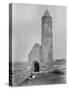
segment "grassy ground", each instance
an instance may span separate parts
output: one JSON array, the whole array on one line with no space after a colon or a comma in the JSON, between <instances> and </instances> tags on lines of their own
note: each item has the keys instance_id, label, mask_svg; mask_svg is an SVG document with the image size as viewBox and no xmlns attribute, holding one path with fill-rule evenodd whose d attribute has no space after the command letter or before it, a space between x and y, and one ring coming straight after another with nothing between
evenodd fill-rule
<instances>
[{"instance_id":1,"label":"grassy ground","mask_svg":"<svg viewBox=\"0 0 68 90\"><path fill-rule=\"evenodd\" d=\"M20 84L19 85L19 86L23 86L24 84L24 86L28 85L26 86L31 85L39 85L52 84L62 84L66 82L65 79L65 74L63 73L59 73L52 72L45 74L46 73L37 74L37 78L33 79L30 79L28 78Z\"/></svg>"},{"instance_id":2,"label":"grassy ground","mask_svg":"<svg viewBox=\"0 0 68 90\"><path fill-rule=\"evenodd\" d=\"M55 61L55 62L53 66L53 71L48 73L38 73L36 74L36 78L32 79L33 78L29 79L27 72L26 74L26 70L27 64L21 63L19 62L18 64L18 62L13 65L14 66L13 69L14 67L12 74L11 75L13 76L14 82L15 84L16 82L15 86L23 86L36 85L41 85L54 84L61 84L66 83L66 73L65 75L66 69L66 63L63 59L62 61L59 60Z\"/></svg>"}]
</instances>

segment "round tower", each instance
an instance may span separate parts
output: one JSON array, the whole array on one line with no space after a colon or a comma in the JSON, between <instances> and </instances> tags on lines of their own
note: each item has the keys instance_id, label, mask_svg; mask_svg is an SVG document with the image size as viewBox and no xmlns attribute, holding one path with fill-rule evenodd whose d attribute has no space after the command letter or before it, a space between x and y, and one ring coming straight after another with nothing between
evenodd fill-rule
<instances>
[{"instance_id":1,"label":"round tower","mask_svg":"<svg viewBox=\"0 0 68 90\"><path fill-rule=\"evenodd\" d=\"M53 43L52 38L52 18L49 13L48 10L46 10L42 18L42 30L41 34L42 32L41 39L42 53L42 59L44 63L45 69L47 70L50 66L53 60L53 48L52 41Z\"/></svg>"}]
</instances>

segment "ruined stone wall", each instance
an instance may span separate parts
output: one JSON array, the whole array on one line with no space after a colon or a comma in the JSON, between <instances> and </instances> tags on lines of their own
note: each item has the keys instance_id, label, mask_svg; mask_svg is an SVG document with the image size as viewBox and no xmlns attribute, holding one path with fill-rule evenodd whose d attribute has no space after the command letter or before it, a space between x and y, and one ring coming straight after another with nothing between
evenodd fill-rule
<instances>
[{"instance_id":1,"label":"ruined stone wall","mask_svg":"<svg viewBox=\"0 0 68 90\"><path fill-rule=\"evenodd\" d=\"M40 67L40 61L41 57L40 46L37 42L32 49L29 55L29 63L31 67L31 69L33 69L33 65L36 60L39 64Z\"/></svg>"}]
</instances>

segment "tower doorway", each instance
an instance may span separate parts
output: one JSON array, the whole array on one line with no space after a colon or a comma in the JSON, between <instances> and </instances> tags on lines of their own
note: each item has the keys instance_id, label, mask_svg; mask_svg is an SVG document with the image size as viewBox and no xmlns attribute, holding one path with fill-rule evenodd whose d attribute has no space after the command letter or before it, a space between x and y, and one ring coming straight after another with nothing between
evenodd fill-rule
<instances>
[{"instance_id":1,"label":"tower doorway","mask_svg":"<svg viewBox=\"0 0 68 90\"><path fill-rule=\"evenodd\" d=\"M34 72L39 72L39 64L36 60L34 63Z\"/></svg>"}]
</instances>

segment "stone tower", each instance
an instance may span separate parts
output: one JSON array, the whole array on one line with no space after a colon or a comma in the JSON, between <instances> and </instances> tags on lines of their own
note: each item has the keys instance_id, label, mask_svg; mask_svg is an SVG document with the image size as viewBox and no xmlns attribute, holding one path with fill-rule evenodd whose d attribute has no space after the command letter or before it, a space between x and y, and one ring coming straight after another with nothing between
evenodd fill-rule
<instances>
[{"instance_id":1,"label":"stone tower","mask_svg":"<svg viewBox=\"0 0 68 90\"><path fill-rule=\"evenodd\" d=\"M48 10L46 10L42 18L42 30L41 34L42 32L41 39L42 53L42 57L43 63L45 67L46 70L48 70L48 69L52 63L53 59L53 48L52 41L53 43L52 38L52 18L49 13Z\"/></svg>"},{"instance_id":2,"label":"stone tower","mask_svg":"<svg viewBox=\"0 0 68 90\"><path fill-rule=\"evenodd\" d=\"M28 56L29 58L29 63L30 71L33 72L49 72L50 69L51 71L51 67L53 60L53 48L52 41L53 43L52 38L52 18L49 13L47 9L42 18L42 24L41 35L42 33L41 38L41 45L37 43L34 45L30 52Z\"/></svg>"}]
</instances>

